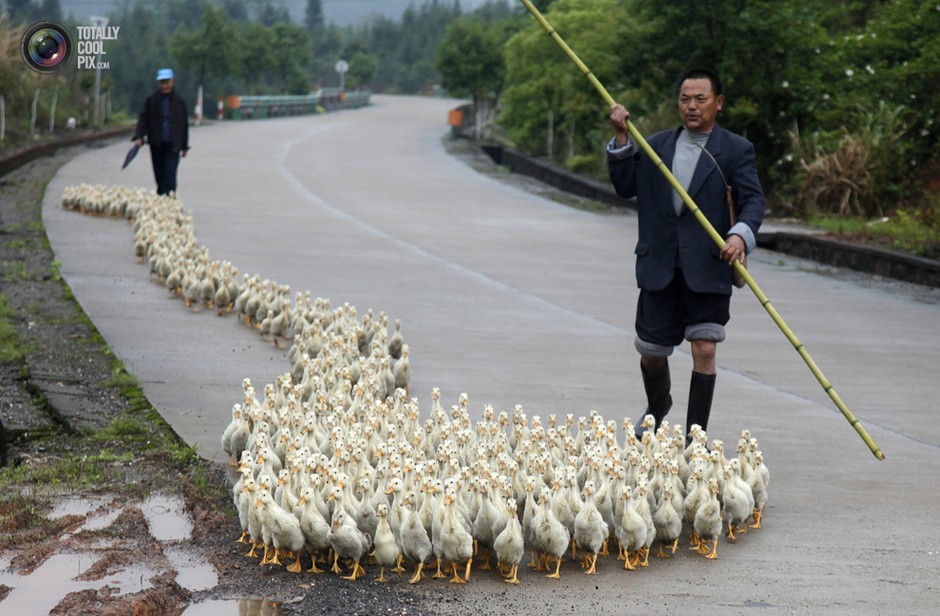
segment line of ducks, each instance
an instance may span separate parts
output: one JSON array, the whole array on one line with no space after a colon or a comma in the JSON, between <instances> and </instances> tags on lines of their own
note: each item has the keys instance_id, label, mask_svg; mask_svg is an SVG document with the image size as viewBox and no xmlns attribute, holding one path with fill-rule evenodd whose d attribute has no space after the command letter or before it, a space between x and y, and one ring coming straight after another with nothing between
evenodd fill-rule
<instances>
[{"instance_id":1,"label":"line of ducks","mask_svg":"<svg viewBox=\"0 0 940 616\"><path fill-rule=\"evenodd\" d=\"M233 499L251 557L264 546L263 564L274 564L287 552L295 559L288 570L301 571L301 554L309 556L312 572L324 560L338 574L340 558L349 564L351 581L362 575L362 560L371 551L384 582L386 568L401 572L403 559L413 563L412 584L424 579L426 565L434 569L433 577L443 577L446 569L455 583L468 581L474 558L481 569L491 569L493 558L508 583L519 583L518 567L528 549L530 567L557 578L569 549L588 574L595 573L599 556L608 556L614 544L626 570L647 566L653 545L662 559L676 553L683 530L688 528L690 548L715 559L720 534L735 542L739 533L761 526L770 476L755 438L745 429L738 440L738 457L726 459L723 444L694 425L688 447L681 427L664 424L655 434L648 428L638 440L631 420L624 421L625 442L618 442L616 425L593 413L576 421L569 414L561 424L552 415L545 426L537 415L530 420L519 405L510 417L487 406L480 421L472 423L466 394L447 413L440 403L440 391L433 389L431 415L422 424L418 401L398 389L392 398L382 400L360 387L352 401L315 392L305 402L303 388L284 373L257 401L252 384L246 379L244 400L233 408L233 419L221 438L223 447L239 460Z\"/></svg>"},{"instance_id":2,"label":"line of ducks","mask_svg":"<svg viewBox=\"0 0 940 616\"><path fill-rule=\"evenodd\" d=\"M172 293L181 295L190 307L215 307L219 314L232 313L278 345L289 341L289 370L264 387L260 400L251 382L244 378L242 401L235 404L220 443L238 472L232 495L249 556L260 557L262 565L287 563L287 570L300 573L304 555L311 564L307 571L342 573L341 560L350 571L347 580L361 579L367 555L380 567L379 580L384 582L386 570L402 573L405 560L413 564L412 584L431 574L460 584L469 580L475 558L479 569L491 569L493 561L508 583L519 584L518 569L528 550L530 567L557 578L569 549L588 574L596 573L599 556L609 556L613 545L626 570L647 566L653 545L662 559L677 552L681 534L688 529L690 547L707 558L716 558L720 534L735 542L739 534L761 526L770 476L756 440L747 429L740 432L736 458L726 458L723 443L693 425L687 438L681 426L665 423L654 432L652 416L644 417L639 430L626 418L619 440L617 424L594 411L583 417L528 416L518 404L510 414L485 405L481 420L473 423L466 393L446 412L435 387L428 416L422 423L418 399L408 397L409 351L398 320L391 334L387 315L370 310L360 319L354 306L331 308L329 300L299 293L291 303L289 287L254 276L241 276L231 263L212 261L207 250L196 242L194 221L176 198L120 187L67 187L63 205L91 214L131 218L137 235L135 254Z\"/></svg>"},{"instance_id":3,"label":"line of ducks","mask_svg":"<svg viewBox=\"0 0 940 616\"><path fill-rule=\"evenodd\" d=\"M242 274L231 262L213 260L207 247L198 244L194 218L175 195L159 195L142 188L83 184L64 188L63 207L90 215L130 219L136 234L135 253L138 260L147 264L151 275L173 295L182 297L191 310L214 309L220 316L234 312L239 320L279 347L288 340L295 340L289 356L295 378L301 380L304 367L299 357L300 340L314 356L325 339L335 332L354 333L360 354L371 348L377 332L381 332L382 345L376 345L375 360L389 363L383 374L386 394L390 394L397 387L408 388L411 376L410 353L401 333L401 321L396 319L394 332L388 334L389 317L382 313L375 317L371 309L359 323L355 307L347 305L331 310L329 300L313 297L310 292L296 294L292 301L290 287L256 275ZM349 364L353 383L357 381L359 368L353 356L344 361Z\"/></svg>"}]
</instances>

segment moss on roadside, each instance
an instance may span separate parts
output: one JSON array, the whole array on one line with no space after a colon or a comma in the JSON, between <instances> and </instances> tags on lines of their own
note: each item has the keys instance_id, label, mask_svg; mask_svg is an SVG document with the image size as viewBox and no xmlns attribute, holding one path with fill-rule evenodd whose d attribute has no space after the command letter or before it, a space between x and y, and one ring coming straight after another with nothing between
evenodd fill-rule
<instances>
[{"instance_id":1,"label":"moss on roadside","mask_svg":"<svg viewBox=\"0 0 940 616\"><path fill-rule=\"evenodd\" d=\"M13 322L17 315L16 311L9 304L4 294L0 293L0 364L22 364L30 347L19 334Z\"/></svg>"}]
</instances>

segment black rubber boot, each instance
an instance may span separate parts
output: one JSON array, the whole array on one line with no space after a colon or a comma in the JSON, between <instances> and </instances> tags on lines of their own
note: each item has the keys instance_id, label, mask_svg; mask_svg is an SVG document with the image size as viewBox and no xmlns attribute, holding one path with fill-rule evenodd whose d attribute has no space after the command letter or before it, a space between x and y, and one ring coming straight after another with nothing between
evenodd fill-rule
<instances>
[{"instance_id":1,"label":"black rubber boot","mask_svg":"<svg viewBox=\"0 0 940 616\"><path fill-rule=\"evenodd\" d=\"M690 435L691 425L697 424L706 431L711 409L716 379L716 374L709 375L693 371L691 378L688 403L686 426L686 441L688 445L691 439Z\"/></svg>"},{"instance_id":2,"label":"black rubber boot","mask_svg":"<svg viewBox=\"0 0 940 616\"><path fill-rule=\"evenodd\" d=\"M655 417L655 429L659 428L663 420L671 408L672 404L671 389L671 379L668 361L660 370L649 371L641 364L641 371L648 402L647 410L643 415L650 414ZM636 437L641 440L645 430L637 424Z\"/></svg>"}]
</instances>

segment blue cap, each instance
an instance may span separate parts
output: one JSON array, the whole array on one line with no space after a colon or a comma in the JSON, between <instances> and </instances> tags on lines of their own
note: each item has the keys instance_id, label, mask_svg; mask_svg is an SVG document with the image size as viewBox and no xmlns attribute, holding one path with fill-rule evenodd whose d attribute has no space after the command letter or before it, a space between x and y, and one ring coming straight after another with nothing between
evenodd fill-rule
<instances>
[{"instance_id":1,"label":"blue cap","mask_svg":"<svg viewBox=\"0 0 940 616\"><path fill-rule=\"evenodd\" d=\"M174 74L172 69L168 68L162 68L157 71L156 80L160 81L161 80L170 79L174 79Z\"/></svg>"}]
</instances>

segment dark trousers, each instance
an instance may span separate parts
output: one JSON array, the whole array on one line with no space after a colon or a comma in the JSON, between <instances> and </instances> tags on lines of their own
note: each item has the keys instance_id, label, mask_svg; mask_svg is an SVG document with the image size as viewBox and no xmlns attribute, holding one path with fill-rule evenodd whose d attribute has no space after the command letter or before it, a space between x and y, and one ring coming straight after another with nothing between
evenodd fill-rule
<instances>
[{"instance_id":1,"label":"dark trousers","mask_svg":"<svg viewBox=\"0 0 940 616\"><path fill-rule=\"evenodd\" d=\"M161 195L168 194L177 190L177 172L179 164L180 156L179 152L174 150L172 143L162 143L157 146L151 146L151 156L155 179L157 184L157 193Z\"/></svg>"}]
</instances>

